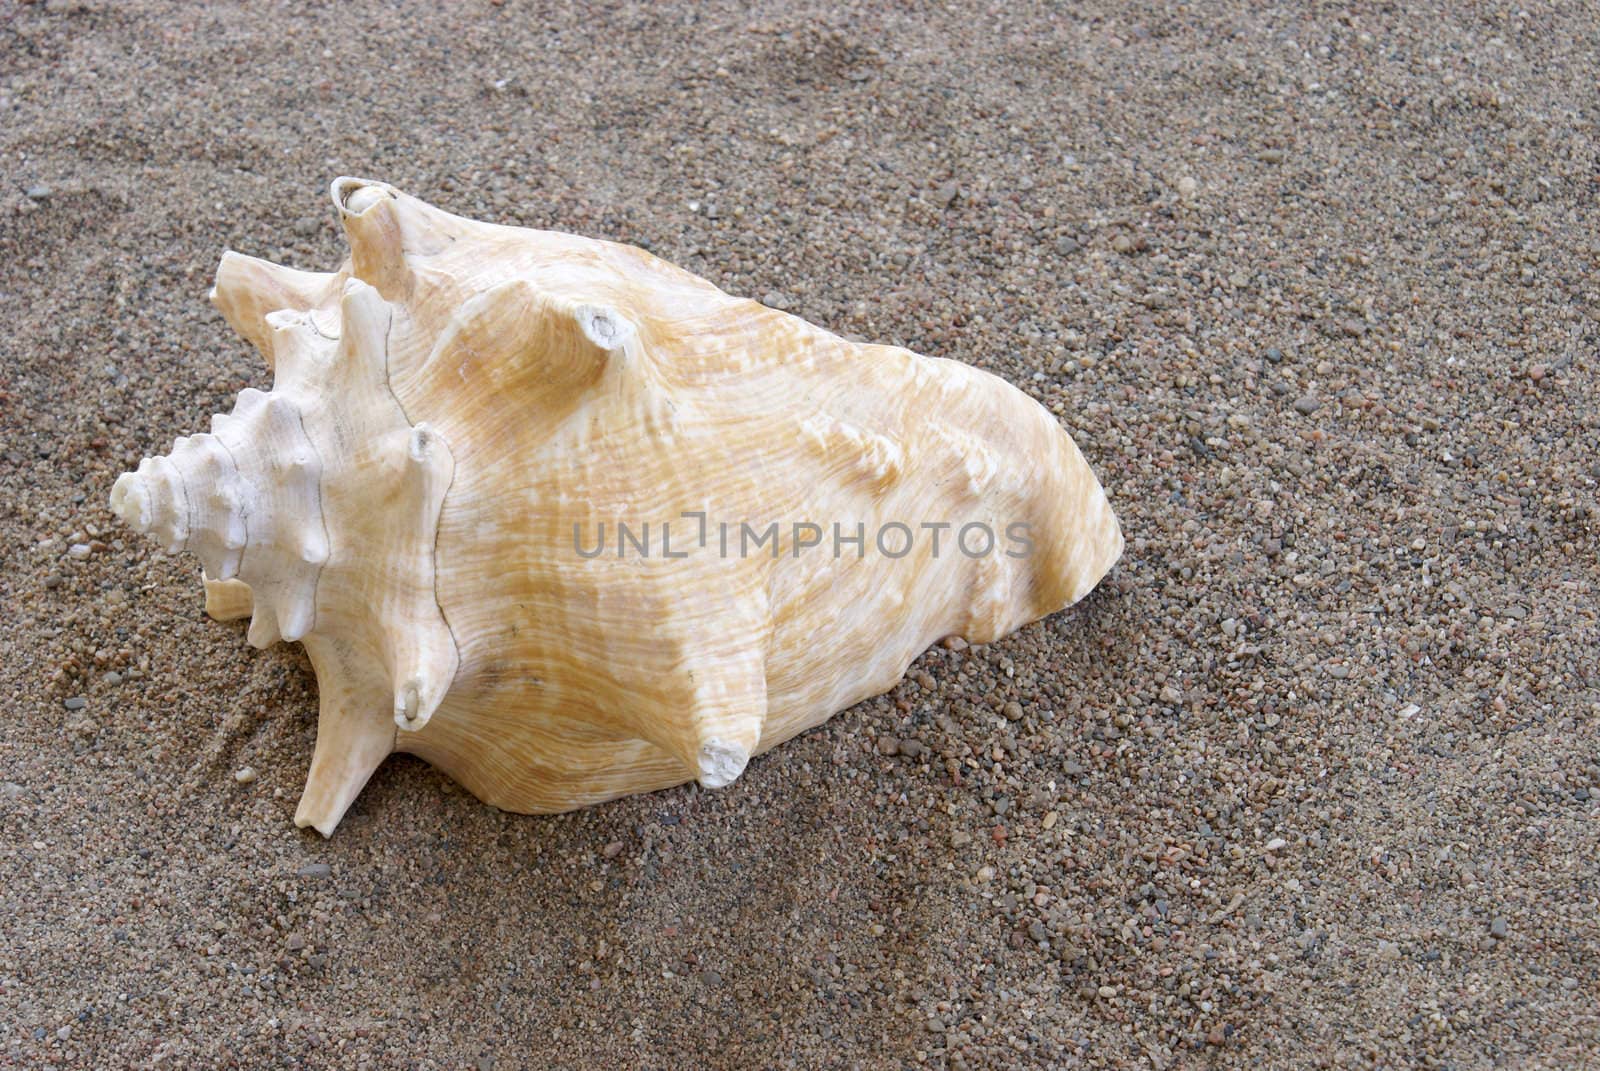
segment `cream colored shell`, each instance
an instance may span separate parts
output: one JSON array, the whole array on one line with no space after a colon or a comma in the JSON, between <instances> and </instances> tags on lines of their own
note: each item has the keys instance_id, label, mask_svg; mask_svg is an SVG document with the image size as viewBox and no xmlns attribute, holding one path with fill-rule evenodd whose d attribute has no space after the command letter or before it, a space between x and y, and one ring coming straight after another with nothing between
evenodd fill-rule
<instances>
[{"instance_id":1,"label":"cream colored shell","mask_svg":"<svg viewBox=\"0 0 1600 1071\"><path fill-rule=\"evenodd\" d=\"M998 378L954 362L846 340L795 317L731 295L632 246L459 219L377 182L340 178L332 189L352 256L335 274L299 272L228 252L211 297L231 325L263 352L275 375L271 391L244 390L232 412L116 481L112 509L169 550L194 552L205 566L207 611L221 619L251 615L250 643L301 640L316 668L321 696L316 751L296 821L330 835L377 765L394 750L422 755L492 805L519 812L555 812L698 778L708 788L730 783L756 754L893 685L922 649L949 634L982 644L1081 599L1119 558L1124 540L1099 484L1070 438L1043 408Z\"/></svg>"}]
</instances>

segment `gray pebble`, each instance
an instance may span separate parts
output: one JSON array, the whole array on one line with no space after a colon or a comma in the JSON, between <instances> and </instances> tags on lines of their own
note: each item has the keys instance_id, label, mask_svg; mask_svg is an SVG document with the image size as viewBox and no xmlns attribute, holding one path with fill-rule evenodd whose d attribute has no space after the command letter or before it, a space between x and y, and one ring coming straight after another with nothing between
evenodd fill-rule
<instances>
[{"instance_id":1,"label":"gray pebble","mask_svg":"<svg viewBox=\"0 0 1600 1071\"><path fill-rule=\"evenodd\" d=\"M1506 919L1502 916L1497 916L1493 918L1490 927L1490 936L1496 939L1505 939L1508 935L1508 924Z\"/></svg>"},{"instance_id":2,"label":"gray pebble","mask_svg":"<svg viewBox=\"0 0 1600 1071\"><path fill-rule=\"evenodd\" d=\"M52 187L47 184L42 183L31 186L26 189L26 196L32 200L39 201L46 199L52 195L53 191Z\"/></svg>"},{"instance_id":3,"label":"gray pebble","mask_svg":"<svg viewBox=\"0 0 1600 1071\"><path fill-rule=\"evenodd\" d=\"M331 876L331 865L319 862L305 865L298 870L298 876L306 878L325 878Z\"/></svg>"},{"instance_id":4,"label":"gray pebble","mask_svg":"<svg viewBox=\"0 0 1600 1071\"><path fill-rule=\"evenodd\" d=\"M1304 396L1293 402L1293 408L1302 415L1311 415L1320 409L1322 403L1316 398L1309 396Z\"/></svg>"},{"instance_id":5,"label":"gray pebble","mask_svg":"<svg viewBox=\"0 0 1600 1071\"><path fill-rule=\"evenodd\" d=\"M79 696L75 696L69 698L64 701L64 708L70 711L76 711L84 709L87 704L86 699Z\"/></svg>"}]
</instances>

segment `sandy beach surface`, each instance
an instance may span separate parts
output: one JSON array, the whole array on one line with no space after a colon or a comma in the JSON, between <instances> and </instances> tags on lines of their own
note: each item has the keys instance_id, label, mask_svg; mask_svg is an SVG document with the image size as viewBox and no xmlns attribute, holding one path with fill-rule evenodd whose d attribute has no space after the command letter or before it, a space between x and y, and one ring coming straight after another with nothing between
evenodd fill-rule
<instances>
[{"instance_id":1,"label":"sandy beach surface","mask_svg":"<svg viewBox=\"0 0 1600 1071\"><path fill-rule=\"evenodd\" d=\"M7 0L0 9L0 1068L545 1068L1600 1067L1600 522L1600 326L1600 11L1592 4L1071 4L522 3L189 5ZM341 173L379 178L461 215L634 242L719 284L843 332L970 363L1002 375L1057 413L1105 484L1129 537L1125 560L1085 603L987 647L931 649L898 687L755 761L729 789L681 788L553 818L497 813L413 758L391 759L330 841L291 822L314 742L316 683L299 647L248 648L243 626L204 618L193 558L169 558L116 523L106 505L114 477L269 380L262 362L205 302L224 248L322 270L345 255L325 187Z\"/></svg>"}]
</instances>

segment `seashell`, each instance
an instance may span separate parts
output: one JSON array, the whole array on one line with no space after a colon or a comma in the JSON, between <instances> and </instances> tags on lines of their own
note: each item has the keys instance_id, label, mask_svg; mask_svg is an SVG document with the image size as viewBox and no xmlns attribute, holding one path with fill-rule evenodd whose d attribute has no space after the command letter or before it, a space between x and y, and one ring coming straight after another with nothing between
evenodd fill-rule
<instances>
[{"instance_id":1,"label":"seashell","mask_svg":"<svg viewBox=\"0 0 1600 1071\"><path fill-rule=\"evenodd\" d=\"M220 619L250 616L249 643L303 642L319 679L318 741L295 823L330 834L379 763L394 750L418 754L500 809L552 813L695 779L708 788L729 784L755 755L894 685L918 653L946 635L984 644L1083 598L1120 556L1124 540L1101 487L1070 438L1046 410L999 378L955 362L847 340L793 316L732 295L637 248L570 235L479 223L440 211L383 183L342 177L331 188L352 252L336 273L300 272L228 251L210 298L230 324L266 357L273 388L242 390L232 411L116 480L110 504L120 518L170 551L191 551L204 565L207 612Z\"/></svg>"}]
</instances>

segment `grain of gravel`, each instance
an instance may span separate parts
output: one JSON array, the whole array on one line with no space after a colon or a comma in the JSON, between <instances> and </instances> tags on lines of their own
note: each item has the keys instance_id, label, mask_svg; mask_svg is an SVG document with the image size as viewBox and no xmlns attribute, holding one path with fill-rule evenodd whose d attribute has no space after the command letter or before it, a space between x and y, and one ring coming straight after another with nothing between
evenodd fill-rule
<instances>
[{"instance_id":1,"label":"grain of gravel","mask_svg":"<svg viewBox=\"0 0 1600 1071\"><path fill-rule=\"evenodd\" d=\"M174 5L53 0L0 6L0 697L0 1067L1593 1067L1600 1028L1600 659L1596 551L1600 19L1591 4L1244 4L906 5L710 4ZM204 300L223 248L324 269L343 255L323 189L343 173L381 178L462 215L623 240L839 331L961 360L1005 376L1061 417L1106 485L1130 539L1122 565L1084 604L988 647L935 646L896 689L759 759L725 791L686 787L549 819L498 813L409 757L382 767L331 842L291 825L314 734L315 680L298 648L249 649L241 626L206 621L192 563L164 557L114 524L105 504L113 478L268 377Z\"/></svg>"}]
</instances>

